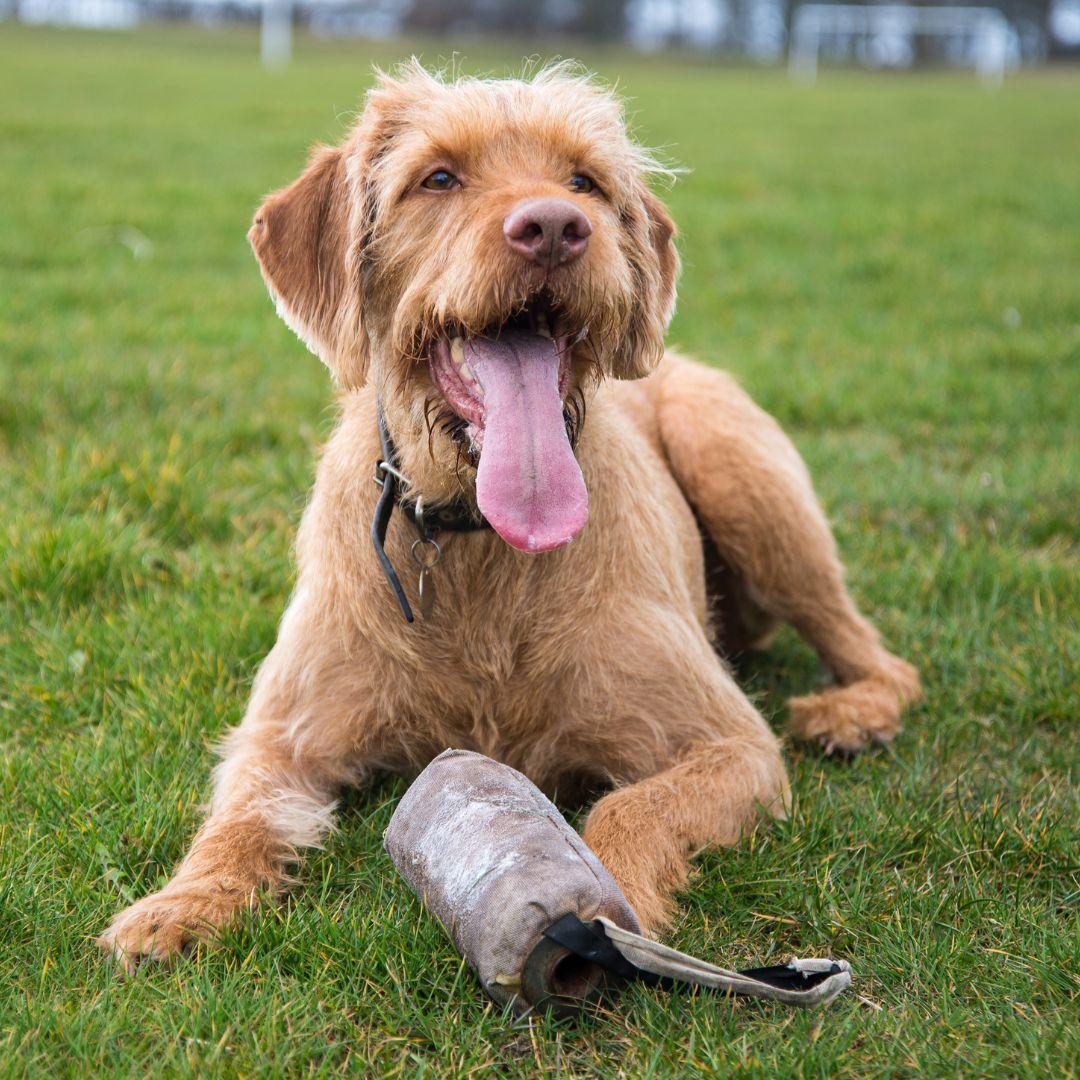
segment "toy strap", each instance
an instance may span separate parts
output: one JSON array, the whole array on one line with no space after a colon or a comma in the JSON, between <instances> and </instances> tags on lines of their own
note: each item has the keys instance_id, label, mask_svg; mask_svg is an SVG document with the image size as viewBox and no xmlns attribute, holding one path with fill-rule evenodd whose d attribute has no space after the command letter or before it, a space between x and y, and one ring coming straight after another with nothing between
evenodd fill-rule
<instances>
[{"instance_id":1,"label":"toy strap","mask_svg":"<svg viewBox=\"0 0 1080 1080\"><path fill-rule=\"evenodd\" d=\"M621 978L642 980L652 984L688 983L750 997L766 998L797 1007L813 1007L825 1005L851 984L850 966L845 962L822 959L794 959L787 964L736 971L728 970L670 948L621 927L604 917L587 924L573 914L568 914L547 928L544 935L582 958L597 964Z\"/></svg>"}]
</instances>

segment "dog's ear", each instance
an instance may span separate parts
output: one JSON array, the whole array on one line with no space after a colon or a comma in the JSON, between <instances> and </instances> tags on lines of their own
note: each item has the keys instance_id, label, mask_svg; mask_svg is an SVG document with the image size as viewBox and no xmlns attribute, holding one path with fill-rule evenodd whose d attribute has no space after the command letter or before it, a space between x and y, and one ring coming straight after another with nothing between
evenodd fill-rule
<instances>
[{"instance_id":1,"label":"dog's ear","mask_svg":"<svg viewBox=\"0 0 1080 1080\"><path fill-rule=\"evenodd\" d=\"M644 202L649 222L650 238L658 263L659 278L656 298L661 312L664 328L666 330L674 313L676 294L676 282L679 270L679 259L675 243L676 227L664 204L652 192L646 192Z\"/></svg>"},{"instance_id":2,"label":"dog's ear","mask_svg":"<svg viewBox=\"0 0 1080 1080\"><path fill-rule=\"evenodd\" d=\"M331 369L340 385L347 387L361 386L366 375L368 348L360 317L359 277L351 256L350 231L350 198L345 153L341 147L316 148L304 173L290 185L268 196L257 212L248 237L280 315L308 347Z\"/></svg>"},{"instance_id":3,"label":"dog's ear","mask_svg":"<svg viewBox=\"0 0 1080 1080\"><path fill-rule=\"evenodd\" d=\"M612 373L619 379L638 379L651 373L663 357L665 333L674 312L677 280L680 263L674 240L676 234L675 225L662 202L647 189L643 189L639 212L631 220L639 254L631 260L636 273L638 298L620 354L616 357Z\"/></svg>"}]
</instances>

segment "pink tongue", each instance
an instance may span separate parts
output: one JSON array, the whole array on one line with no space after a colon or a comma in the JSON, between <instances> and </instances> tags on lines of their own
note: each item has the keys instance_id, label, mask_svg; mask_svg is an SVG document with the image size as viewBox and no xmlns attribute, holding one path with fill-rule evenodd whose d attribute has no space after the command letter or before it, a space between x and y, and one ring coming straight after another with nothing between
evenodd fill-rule
<instances>
[{"instance_id":1,"label":"pink tongue","mask_svg":"<svg viewBox=\"0 0 1080 1080\"><path fill-rule=\"evenodd\" d=\"M484 434L477 476L478 508L505 542L522 551L543 552L565 545L579 533L588 519L588 497L583 477L567 436L559 384L560 362L553 340L523 331L507 331L496 340L474 339L465 342L466 357L484 390Z\"/></svg>"}]
</instances>

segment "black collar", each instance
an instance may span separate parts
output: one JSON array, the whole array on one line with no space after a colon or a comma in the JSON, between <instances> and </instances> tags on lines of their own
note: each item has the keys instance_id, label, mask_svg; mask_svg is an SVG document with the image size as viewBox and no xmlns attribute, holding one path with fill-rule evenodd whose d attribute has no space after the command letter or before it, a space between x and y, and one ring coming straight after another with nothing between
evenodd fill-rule
<instances>
[{"instance_id":1,"label":"black collar","mask_svg":"<svg viewBox=\"0 0 1080 1080\"><path fill-rule=\"evenodd\" d=\"M414 622L413 613L398 576L384 548L388 527L395 505L401 510L417 530L419 541L432 542L439 532L468 532L492 529L490 524L461 500L433 506L426 506L421 499L408 499L400 486L410 483L398 469L396 451L386 426L381 403L376 403L381 455L376 464L374 480L382 489L376 504L371 530L371 537L377 558L407 622Z\"/></svg>"}]
</instances>

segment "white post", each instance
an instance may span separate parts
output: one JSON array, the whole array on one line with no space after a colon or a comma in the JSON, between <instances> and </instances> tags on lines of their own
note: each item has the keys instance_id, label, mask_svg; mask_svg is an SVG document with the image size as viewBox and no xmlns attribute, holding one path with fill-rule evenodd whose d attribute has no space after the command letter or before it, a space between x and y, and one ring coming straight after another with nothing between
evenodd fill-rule
<instances>
[{"instance_id":1,"label":"white post","mask_svg":"<svg viewBox=\"0 0 1080 1080\"><path fill-rule=\"evenodd\" d=\"M789 45L789 76L794 80L812 84L816 81L820 40L820 33L816 13L801 5L795 12Z\"/></svg>"},{"instance_id":2,"label":"white post","mask_svg":"<svg viewBox=\"0 0 1080 1080\"><path fill-rule=\"evenodd\" d=\"M261 20L261 59L264 66L275 67L286 65L290 59L292 50L292 18L293 14L291 0L263 0Z\"/></svg>"},{"instance_id":3,"label":"white post","mask_svg":"<svg viewBox=\"0 0 1080 1080\"><path fill-rule=\"evenodd\" d=\"M976 61L976 71L987 86L999 87L1003 84L1006 65L1008 44L1008 25L1003 17L996 13L988 13L982 18L977 38Z\"/></svg>"}]
</instances>

